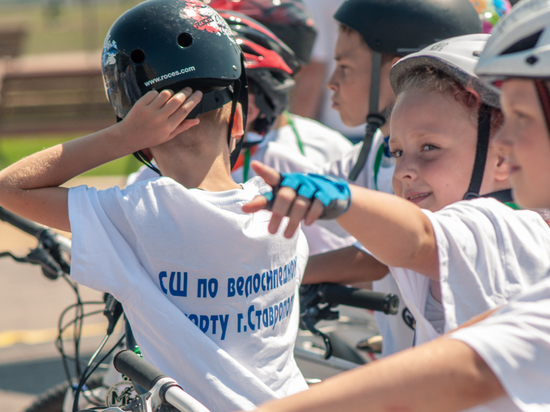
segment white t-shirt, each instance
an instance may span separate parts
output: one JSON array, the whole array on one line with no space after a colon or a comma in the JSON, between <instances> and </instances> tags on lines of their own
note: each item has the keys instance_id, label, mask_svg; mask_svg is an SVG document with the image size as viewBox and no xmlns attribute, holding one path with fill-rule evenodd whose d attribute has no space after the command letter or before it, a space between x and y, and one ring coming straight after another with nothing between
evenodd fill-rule
<instances>
[{"instance_id":1,"label":"white t-shirt","mask_svg":"<svg viewBox=\"0 0 550 412\"><path fill-rule=\"evenodd\" d=\"M497 312L485 320L468 328L464 328L452 333L450 337L464 342L474 349L484 360L496 375L509 396L499 399L500 404L498 408L492 403L468 411L476 411L511 412L520 410L526 412L540 412L550 410L550 280L549 277L526 290Z\"/></svg>"},{"instance_id":2,"label":"white t-shirt","mask_svg":"<svg viewBox=\"0 0 550 412\"><path fill-rule=\"evenodd\" d=\"M435 213L423 209L434 229L438 251L441 293L445 320L445 332L451 331L474 316L507 303L513 297L529 286L538 282L550 275L550 228L537 213L526 210L517 211L492 198L479 198L473 200L457 202ZM407 305L416 320L416 344L424 343L440 335L424 316L426 301L429 291L429 278L410 270L401 268L391 268Z\"/></svg>"},{"instance_id":3,"label":"white t-shirt","mask_svg":"<svg viewBox=\"0 0 550 412\"><path fill-rule=\"evenodd\" d=\"M340 133L314 120L293 114L290 114L290 124L285 125L277 129L272 130L266 135L265 139L269 141L274 141L281 144L297 153L301 153L298 143L298 138L302 143L305 157L319 167L324 165L329 162L335 161L339 159L353 147L352 143ZM296 127L296 133L292 126Z\"/></svg>"},{"instance_id":4,"label":"white t-shirt","mask_svg":"<svg viewBox=\"0 0 550 412\"><path fill-rule=\"evenodd\" d=\"M250 161L258 160L282 173L300 172L305 173L316 172L320 166L339 158L353 148L352 144L342 135L313 120L294 115L290 115L293 121L304 147L305 156L301 154L294 131L289 124L269 132L251 151ZM328 228L315 223L309 226L301 225L308 242L311 256L351 245L356 240L348 234L340 230L329 230L338 225L330 222ZM232 170L233 181L240 182L245 181L244 166ZM253 169L249 167L246 179L257 176Z\"/></svg>"},{"instance_id":5,"label":"white t-shirt","mask_svg":"<svg viewBox=\"0 0 550 412\"><path fill-rule=\"evenodd\" d=\"M382 356L386 356L411 347L414 339L414 331L409 325L412 321L395 280L389 273L384 278L373 282L373 290L379 292L392 293L398 296L400 301L397 315L387 315L375 311L375 318L381 335L383 339ZM378 156L379 151L384 149L384 137L382 132L377 131L373 137L373 141L364 167L353 184L371 189L393 194L392 181L395 161L386 153L381 153L382 156ZM356 145L344 156L340 159L327 165L323 168L322 173L334 175L347 180L349 173L355 164L363 143ZM355 246L370 254L362 245L356 242ZM377 155L380 159L379 168L376 163ZM324 222L320 221L319 225L324 226Z\"/></svg>"},{"instance_id":6,"label":"white t-shirt","mask_svg":"<svg viewBox=\"0 0 550 412\"><path fill-rule=\"evenodd\" d=\"M144 358L164 373L176 379L183 388L213 411L250 410L260 403L304 390L307 386L294 360L293 349L298 330L299 314L298 291L308 255L307 243L301 232L289 240L280 233L273 237L267 230L270 214L263 211L253 214L243 214L241 207L257 195L270 189L261 179L254 179L238 189L215 193L185 188L171 179L164 177L140 182L121 190L117 188L100 191L82 186L69 190L69 208L73 248L71 276L74 280L95 289L113 294L122 304Z\"/></svg>"},{"instance_id":7,"label":"white t-shirt","mask_svg":"<svg viewBox=\"0 0 550 412\"><path fill-rule=\"evenodd\" d=\"M343 0L304 0L314 19L317 25L318 30L311 57L311 61L323 63L326 65L325 77L323 84L318 86L323 88L324 92L320 106L320 113L319 118L320 122L335 130L336 130L349 137L363 137L365 133L365 125L354 127L349 127L344 125L341 120L338 112L332 108L332 91L328 90L326 86L336 66L334 56L338 33L338 23L333 16L343 2Z\"/></svg>"}]
</instances>

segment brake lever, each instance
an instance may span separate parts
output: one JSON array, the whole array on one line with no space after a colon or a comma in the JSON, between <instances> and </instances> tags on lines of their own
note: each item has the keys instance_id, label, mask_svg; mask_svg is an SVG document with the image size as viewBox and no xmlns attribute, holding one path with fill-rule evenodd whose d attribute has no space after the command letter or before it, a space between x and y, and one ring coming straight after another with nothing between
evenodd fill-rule
<instances>
[{"instance_id":1,"label":"brake lever","mask_svg":"<svg viewBox=\"0 0 550 412\"><path fill-rule=\"evenodd\" d=\"M303 330L308 330L313 334L322 338L325 345L325 350L324 359L329 359L332 355L332 347L329 336L318 329L314 326L321 320L335 320L339 318L339 312L332 310L331 304L327 304L323 307L319 307L323 302L322 296L319 292L319 285L304 285L300 287L300 328Z\"/></svg>"},{"instance_id":2,"label":"brake lever","mask_svg":"<svg viewBox=\"0 0 550 412\"><path fill-rule=\"evenodd\" d=\"M329 336L321 331L315 327L311 317L306 315L301 318L301 321L309 331L315 335L319 336L323 339L325 346L325 350L324 359L329 359L332 355L333 350Z\"/></svg>"},{"instance_id":3,"label":"brake lever","mask_svg":"<svg viewBox=\"0 0 550 412\"><path fill-rule=\"evenodd\" d=\"M31 250L24 260L26 262L34 264L40 265L43 273L48 279L55 280L60 276L63 276L64 273L61 267L44 247L40 242L37 247Z\"/></svg>"},{"instance_id":4,"label":"brake lever","mask_svg":"<svg viewBox=\"0 0 550 412\"><path fill-rule=\"evenodd\" d=\"M60 268L62 271L62 273L69 273L70 267L67 263L63 258L61 254L60 245L56 238L56 234L49 229L45 228L40 234L38 238L39 245L43 245L44 248L49 254Z\"/></svg>"}]
</instances>

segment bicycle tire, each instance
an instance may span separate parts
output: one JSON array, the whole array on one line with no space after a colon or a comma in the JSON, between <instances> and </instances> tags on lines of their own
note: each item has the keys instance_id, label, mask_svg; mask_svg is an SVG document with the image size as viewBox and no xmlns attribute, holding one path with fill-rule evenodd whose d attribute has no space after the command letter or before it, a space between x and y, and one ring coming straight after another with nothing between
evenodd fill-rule
<instances>
[{"instance_id":1,"label":"bicycle tire","mask_svg":"<svg viewBox=\"0 0 550 412\"><path fill-rule=\"evenodd\" d=\"M69 382L63 382L38 395L33 404L26 409L25 412L62 412L64 400L69 386ZM101 386L104 374L105 373L95 373L87 380L87 385L91 390Z\"/></svg>"}]
</instances>

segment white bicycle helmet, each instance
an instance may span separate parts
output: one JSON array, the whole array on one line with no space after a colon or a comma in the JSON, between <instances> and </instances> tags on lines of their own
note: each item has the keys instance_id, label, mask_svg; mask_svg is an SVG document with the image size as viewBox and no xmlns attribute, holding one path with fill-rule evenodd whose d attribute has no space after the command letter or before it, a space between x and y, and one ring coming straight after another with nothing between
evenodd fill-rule
<instances>
[{"instance_id":1,"label":"white bicycle helmet","mask_svg":"<svg viewBox=\"0 0 550 412\"><path fill-rule=\"evenodd\" d=\"M523 0L495 26L492 36L480 57L476 72L479 77L493 87L498 88L501 81L511 77L533 79L550 135L550 91L545 81L550 79L550 0Z\"/></svg>"},{"instance_id":2,"label":"white bicycle helmet","mask_svg":"<svg viewBox=\"0 0 550 412\"><path fill-rule=\"evenodd\" d=\"M476 70L476 74L485 81L494 86L496 81L511 77L550 79L550 0L523 0L514 7L511 12L498 22L493 30L492 35L481 55Z\"/></svg>"},{"instance_id":3,"label":"white bicycle helmet","mask_svg":"<svg viewBox=\"0 0 550 412\"><path fill-rule=\"evenodd\" d=\"M475 162L469 187L464 199L479 197L479 192L483 178L489 143L491 120L491 108L500 108L498 91L489 87L476 76L475 71L480 55L490 36L486 34L471 34L451 38L441 41L429 46L418 52L408 55L397 62L390 71L390 80L393 90L396 95L401 92L406 75L416 69L424 67L431 67L443 72L452 78L463 87L473 89L479 96L482 104L479 109L478 122L478 139Z\"/></svg>"},{"instance_id":4,"label":"white bicycle helmet","mask_svg":"<svg viewBox=\"0 0 550 412\"><path fill-rule=\"evenodd\" d=\"M479 33L454 37L436 43L425 48L418 52L409 55L399 60L392 68L390 72L390 80L394 93L398 94L401 90L403 80L408 72L417 68L425 66L431 66L446 73L464 87L471 87L478 93L483 103L491 107L500 108L499 94L479 79L475 72L479 57L491 35Z\"/></svg>"}]
</instances>

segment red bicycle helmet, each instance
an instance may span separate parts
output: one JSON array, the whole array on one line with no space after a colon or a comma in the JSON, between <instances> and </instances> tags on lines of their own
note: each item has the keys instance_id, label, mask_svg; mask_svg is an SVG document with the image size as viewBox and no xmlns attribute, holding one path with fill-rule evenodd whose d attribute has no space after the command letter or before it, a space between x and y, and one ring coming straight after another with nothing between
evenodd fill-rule
<instances>
[{"instance_id":1,"label":"red bicycle helmet","mask_svg":"<svg viewBox=\"0 0 550 412\"><path fill-rule=\"evenodd\" d=\"M229 10L218 10L219 14L227 22L244 54L246 73L250 87L255 97L255 102L260 111L259 117L254 121L253 130L260 134L265 134L289 103L289 91L294 87L295 82L291 76L301 67L292 50L263 25L244 14Z\"/></svg>"},{"instance_id":2,"label":"red bicycle helmet","mask_svg":"<svg viewBox=\"0 0 550 412\"><path fill-rule=\"evenodd\" d=\"M230 10L242 13L248 16L264 25L293 50L301 64L309 63L312 49L314 44L317 33L315 23L310 11L301 0L204 0L204 2L217 10Z\"/></svg>"}]
</instances>

